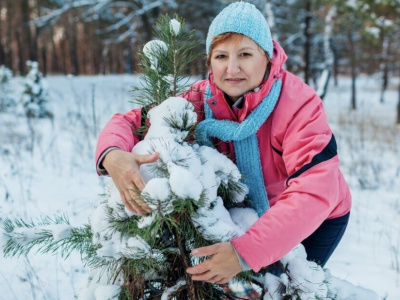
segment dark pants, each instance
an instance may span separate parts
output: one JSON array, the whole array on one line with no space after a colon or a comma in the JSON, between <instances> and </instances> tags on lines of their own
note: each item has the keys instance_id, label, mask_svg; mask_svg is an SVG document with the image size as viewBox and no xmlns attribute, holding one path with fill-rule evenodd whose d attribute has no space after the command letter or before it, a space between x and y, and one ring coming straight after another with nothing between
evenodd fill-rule
<instances>
[{"instance_id":1,"label":"dark pants","mask_svg":"<svg viewBox=\"0 0 400 300\"><path fill-rule=\"evenodd\" d=\"M350 212L344 216L324 221L317 230L302 242L305 248L307 255L307 259L311 261L315 261L323 267L326 263L336 248L340 241L344 233L347 226L349 220Z\"/></svg>"}]
</instances>

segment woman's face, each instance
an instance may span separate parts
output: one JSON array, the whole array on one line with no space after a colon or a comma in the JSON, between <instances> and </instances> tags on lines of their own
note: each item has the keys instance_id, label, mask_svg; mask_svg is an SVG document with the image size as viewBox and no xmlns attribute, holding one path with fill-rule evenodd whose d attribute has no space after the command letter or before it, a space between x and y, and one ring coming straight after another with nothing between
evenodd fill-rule
<instances>
[{"instance_id":1,"label":"woman's face","mask_svg":"<svg viewBox=\"0 0 400 300\"><path fill-rule=\"evenodd\" d=\"M241 38L229 39L216 45L211 54L210 59L210 64L214 77L215 84L235 102L245 93L254 89L259 86L263 79L265 74L268 62L267 54L251 39L243 35Z\"/></svg>"}]
</instances>

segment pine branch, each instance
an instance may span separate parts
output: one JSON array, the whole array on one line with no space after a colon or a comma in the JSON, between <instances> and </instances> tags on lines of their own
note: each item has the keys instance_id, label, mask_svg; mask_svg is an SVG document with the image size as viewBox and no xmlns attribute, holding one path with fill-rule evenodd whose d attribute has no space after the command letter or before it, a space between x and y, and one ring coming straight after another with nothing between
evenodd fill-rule
<instances>
[{"instance_id":1,"label":"pine branch","mask_svg":"<svg viewBox=\"0 0 400 300\"><path fill-rule=\"evenodd\" d=\"M90 228L87 224L81 228L75 228L71 227L66 216L54 216L54 219L47 217L40 219L36 223L32 220L26 222L21 219L11 219L7 218L2 225L8 240L3 250L5 257L27 255L35 246L37 249L36 253L60 253L65 259L74 251L78 251L82 256L83 260L90 261L96 250L91 243L92 235Z\"/></svg>"},{"instance_id":2,"label":"pine branch","mask_svg":"<svg viewBox=\"0 0 400 300\"><path fill-rule=\"evenodd\" d=\"M228 175L228 179L225 183L223 180L218 188L217 194L222 198L224 205L226 208L241 207L243 203L237 203L237 201L235 201L236 196L234 195L240 195L244 194L245 190L245 187L243 183L235 181L232 177ZM226 174L221 174L221 172L216 172L216 176L222 177L220 176Z\"/></svg>"},{"instance_id":3,"label":"pine branch","mask_svg":"<svg viewBox=\"0 0 400 300\"><path fill-rule=\"evenodd\" d=\"M195 127L195 125L194 125L190 122L189 115L186 111L181 117L183 118L181 120L177 120L174 116L171 118L164 118L164 120L171 128L176 129L182 131L193 132Z\"/></svg>"},{"instance_id":4,"label":"pine branch","mask_svg":"<svg viewBox=\"0 0 400 300\"><path fill-rule=\"evenodd\" d=\"M123 203L118 203L116 209L112 208L107 205L106 209L107 219L109 220L111 228L113 232L120 232L121 236L130 235L134 235L139 230L137 223L140 218L140 216L135 215L130 217L122 218L120 214L125 213L125 207Z\"/></svg>"},{"instance_id":5,"label":"pine branch","mask_svg":"<svg viewBox=\"0 0 400 300\"><path fill-rule=\"evenodd\" d=\"M142 107L145 117L151 107L160 103L169 97L178 95L187 90L190 85L190 77L188 77L188 70L191 61L201 56L200 53L194 49L201 43L195 37L194 31L186 32L184 20L176 16L174 17L180 24L179 31L174 30L171 25L171 20L169 16L163 15L159 20L154 28L154 35L160 39L158 42L151 41L152 47L145 51L139 52L140 58L139 64L142 68L142 74L140 77L140 85L132 90L136 95L133 100L134 103ZM142 133L146 131L146 124L136 130Z\"/></svg>"}]
</instances>

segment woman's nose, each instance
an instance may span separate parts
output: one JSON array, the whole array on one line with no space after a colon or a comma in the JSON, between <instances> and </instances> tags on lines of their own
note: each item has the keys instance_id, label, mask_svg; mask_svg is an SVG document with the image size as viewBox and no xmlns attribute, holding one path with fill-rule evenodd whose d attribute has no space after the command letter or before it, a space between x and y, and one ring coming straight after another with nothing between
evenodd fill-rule
<instances>
[{"instance_id":1,"label":"woman's nose","mask_svg":"<svg viewBox=\"0 0 400 300\"><path fill-rule=\"evenodd\" d=\"M235 74L239 72L240 70L239 63L237 59L235 58L231 58L228 60L227 73L230 74Z\"/></svg>"}]
</instances>

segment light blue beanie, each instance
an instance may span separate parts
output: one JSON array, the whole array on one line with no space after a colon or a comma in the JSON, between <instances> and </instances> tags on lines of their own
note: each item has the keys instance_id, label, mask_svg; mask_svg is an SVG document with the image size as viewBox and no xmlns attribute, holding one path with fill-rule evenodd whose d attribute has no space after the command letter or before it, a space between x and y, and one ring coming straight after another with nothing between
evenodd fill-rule
<instances>
[{"instance_id":1,"label":"light blue beanie","mask_svg":"<svg viewBox=\"0 0 400 300\"><path fill-rule=\"evenodd\" d=\"M210 25L206 41L206 53L208 55L214 37L221 34L229 32L240 33L254 40L261 48L267 52L270 59L272 59L273 53L273 44L270 29L265 18L259 10L252 4L244 2L235 2L223 9L215 18Z\"/></svg>"}]
</instances>

